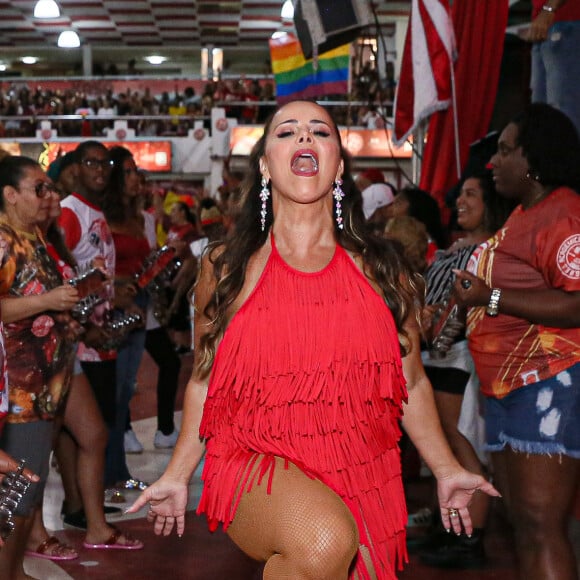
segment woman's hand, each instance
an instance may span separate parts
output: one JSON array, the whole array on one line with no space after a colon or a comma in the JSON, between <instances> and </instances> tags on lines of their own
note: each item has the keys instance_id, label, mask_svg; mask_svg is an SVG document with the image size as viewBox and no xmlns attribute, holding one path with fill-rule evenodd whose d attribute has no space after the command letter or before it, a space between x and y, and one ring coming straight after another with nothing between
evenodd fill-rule
<instances>
[{"instance_id":1,"label":"woman's hand","mask_svg":"<svg viewBox=\"0 0 580 580\"><path fill-rule=\"evenodd\" d=\"M174 239L167 243L167 245L174 248L176 257L182 260L186 259L191 256L191 252L189 244L185 241L180 239Z\"/></svg>"},{"instance_id":2,"label":"woman's hand","mask_svg":"<svg viewBox=\"0 0 580 580\"><path fill-rule=\"evenodd\" d=\"M9 473L17 470L19 466L19 462L14 459L9 455L4 452L5 451L0 450L0 475L5 475ZM24 468L22 475L32 482L39 482L39 477L30 470L26 468ZM0 476L0 481L2 478Z\"/></svg>"},{"instance_id":3,"label":"woman's hand","mask_svg":"<svg viewBox=\"0 0 580 580\"><path fill-rule=\"evenodd\" d=\"M176 524L176 530L179 537L183 535L185 524L185 515L188 498L188 488L186 484L162 476L159 480L147 488L132 505L127 509L125 513L135 513L149 503L149 508L146 519L154 524L154 531L156 535L168 536Z\"/></svg>"},{"instance_id":4,"label":"woman's hand","mask_svg":"<svg viewBox=\"0 0 580 580\"><path fill-rule=\"evenodd\" d=\"M462 468L447 475L438 477L437 490L443 526L448 531L452 530L459 535L463 530L469 537L473 530L471 519L468 508L474 493L479 491L495 497L502 497L492 484L479 475L472 473Z\"/></svg>"},{"instance_id":5,"label":"woman's hand","mask_svg":"<svg viewBox=\"0 0 580 580\"><path fill-rule=\"evenodd\" d=\"M488 306L491 295L491 289L483 280L464 270L452 270L456 277L453 288L453 295L460 306Z\"/></svg>"},{"instance_id":6,"label":"woman's hand","mask_svg":"<svg viewBox=\"0 0 580 580\"><path fill-rule=\"evenodd\" d=\"M428 342L431 340L434 323L434 318L437 312L443 308L443 304L433 304L429 305L425 305L421 310L420 315L420 324L421 334L424 340Z\"/></svg>"},{"instance_id":7,"label":"woman's hand","mask_svg":"<svg viewBox=\"0 0 580 580\"><path fill-rule=\"evenodd\" d=\"M124 310L128 310L133 305L135 297L137 293L137 289L133 281L125 278L117 278L115 281L115 290L114 307Z\"/></svg>"},{"instance_id":8,"label":"woman's hand","mask_svg":"<svg viewBox=\"0 0 580 580\"><path fill-rule=\"evenodd\" d=\"M79 299L78 290L69 284L64 284L64 285L57 287L43 295L45 303L45 310L64 311L72 309Z\"/></svg>"}]
</instances>

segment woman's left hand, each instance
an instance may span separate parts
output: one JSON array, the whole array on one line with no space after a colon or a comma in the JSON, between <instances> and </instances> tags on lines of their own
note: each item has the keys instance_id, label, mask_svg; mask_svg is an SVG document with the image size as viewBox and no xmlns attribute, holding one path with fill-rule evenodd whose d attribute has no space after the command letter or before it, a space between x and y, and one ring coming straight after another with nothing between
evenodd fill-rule
<instances>
[{"instance_id":1,"label":"woman's left hand","mask_svg":"<svg viewBox=\"0 0 580 580\"><path fill-rule=\"evenodd\" d=\"M448 475L440 477L437 482L437 489L443 526L448 531L453 530L458 536L463 530L469 537L473 530L471 518L468 508L474 494L479 491L495 497L500 497L501 495L490 482L481 476L462 469Z\"/></svg>"}]
</instances>

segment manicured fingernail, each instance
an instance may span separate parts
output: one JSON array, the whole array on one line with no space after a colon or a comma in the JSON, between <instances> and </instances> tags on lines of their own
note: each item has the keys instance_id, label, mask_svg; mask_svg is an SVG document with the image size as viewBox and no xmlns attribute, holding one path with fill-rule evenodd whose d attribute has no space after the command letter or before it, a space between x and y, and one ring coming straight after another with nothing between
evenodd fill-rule
<instances>
[{"instance_id":1,"label":"manicured fingernail","mask_svg":"<svg viewBox=\"0 0 580 580\"><path fill-rule=\"evenodd\" d=\"M467 534L467 537L470 538L472 537L472 534Z\"/></svg>"},{"instance_id":2,"label":"manicured fingernail","mask_svg":"<svg viewBox=\"0 0 580 580\"><path fill-rule=\"evenodd\" d=\"M445 528L445 530L448 534L449 533L451 532L451 528Z\"/></svg>"}]
</instances>

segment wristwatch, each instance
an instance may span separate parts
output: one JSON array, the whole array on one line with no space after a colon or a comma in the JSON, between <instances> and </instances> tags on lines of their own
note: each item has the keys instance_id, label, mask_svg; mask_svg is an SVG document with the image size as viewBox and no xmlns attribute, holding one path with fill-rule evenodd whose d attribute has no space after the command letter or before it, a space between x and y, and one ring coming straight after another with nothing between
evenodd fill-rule
<instances>
[{"instance_id":1,"label":"wristwatch","mask_svg":"<svg viewBox=\"0 0 580 580\"><path fill-rule=\"evenodd\" d=\"M498 315L499 309L498 311L500 296L501 298L501 289L493 288L491 294L489 303L486 309L486 314L491 317L494 317Z\"/></svg>"}]
</instances>

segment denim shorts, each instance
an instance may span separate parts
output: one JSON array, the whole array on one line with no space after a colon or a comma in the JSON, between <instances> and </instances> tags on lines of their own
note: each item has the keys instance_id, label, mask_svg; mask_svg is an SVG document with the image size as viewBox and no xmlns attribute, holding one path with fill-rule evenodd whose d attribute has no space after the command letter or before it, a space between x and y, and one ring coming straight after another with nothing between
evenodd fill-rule
<instances>
[{"instance_id":1,"label":"denim shorts","mask_svg":"<svg viewBox=\"0 0 580 580\"><path fill-rule=\"evenodd\" d=\"M501 399L486 397L485 417L486 427L486 450L492 452L502 451L508 444L513 450L531 454L564 455L580 459L580 362L553 377L521 388Z\"/></svg>"}]
</instances>

